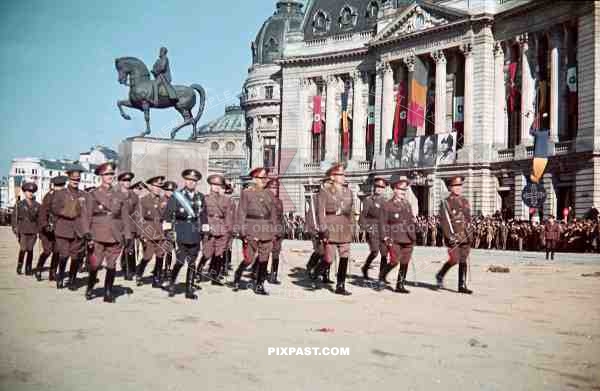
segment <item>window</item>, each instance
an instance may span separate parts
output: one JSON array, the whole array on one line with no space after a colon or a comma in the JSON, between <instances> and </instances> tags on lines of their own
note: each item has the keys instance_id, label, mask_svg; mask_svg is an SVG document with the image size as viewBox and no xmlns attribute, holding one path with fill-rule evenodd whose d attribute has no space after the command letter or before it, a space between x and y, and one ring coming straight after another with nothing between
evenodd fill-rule
<instances>
[{"instance_id":1,"label":"window","mask_svg":"<svg viewBox=\"0 0 600 391\"><path fill-rule=\"evenodd\" d=\"M379 7L377 2L376 1L371 1L367 6L366 18L376 18L378 14L379 10Z\"/></svg>"},{"instance_id":2,"label":"window","mask_svg":"<svg viewBox=\"0 0 600 391\"><path fill-rule=\"evenodd\" d=\"M263 151L264 149L263 158L263 166L267 168L273 167L275 166L276 150L276 137L265 137L263 141Z\"/></svg>"},{"instance_id":3,"label":"window","mask_svg":"<svg viewBox=\"0 0 600 391\"><path fill-rule=\"evenodd\" d=\"M278 49L278 45L277 40L273 37L272 37L266 42L265 46L265 50L268 52L276 52Z\"/></svg>"},{"instance_id":4,"label":"window","mask_svg":"<svg viewBox=\"0 0 600 391\"><path fill-rule=\"evenodd\" d=\"M265 99L273 99L273 86L266 86L265 89Z\"/></svg>"},{"instance_id":5,"label":"window","mask_svg":"<svg viewBox=\"0 0 600 391\"><path fill-rule=\"evenodd\" d=\"M330 19L324 11L320 10L315 13L313 20L313 34L322 34L326 33L329 29L330 23Z\"/></svg>"},{"instance_id":6,"label":"window","mask_svg":"<svg viewBox=\"0 0 600 391\"><path fill-rule=\"evenodd\" d=\"M235 143L230 141L226 143L226 150L229 152L231 152L235 150Z\"/></svg>"},{"instance_id":7,"label":"window","mask_svg":"<svg viewBox=\"0 0 600 391\"><path fill-rule=\"evenodd\" d=\"M213 151L217 151L219 148L219 144L216 142L212 142L211 145L211 150Z\"/></svg>"},{"instance_id":8,"label":"window","mask_svg":"<svg viewBox=\"0 0 600 391\"><path fill-rule=\"evenodd\" d=\"M267 120L267 124L268 126L272 126L274 122L274 121L272 117L268 117Z\"/></svg>"},{"instance_id":9,"label":"window","mask_svg":"<svg viewBox=\"0 0 600 391\"><path fill-rule=\"evenodd\" d=\"M356 23L357 17L357 15L354 9L349 6L344 6L341 11L339 18L339 22L340 28L344 29L348 29L353 27Z\"/></svg>"}]
</instances>

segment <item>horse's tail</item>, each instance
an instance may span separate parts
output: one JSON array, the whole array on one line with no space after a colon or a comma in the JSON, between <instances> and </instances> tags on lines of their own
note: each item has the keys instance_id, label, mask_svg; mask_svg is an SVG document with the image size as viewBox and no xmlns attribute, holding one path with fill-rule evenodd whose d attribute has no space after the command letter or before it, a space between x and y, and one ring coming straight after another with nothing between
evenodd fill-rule
<instances>
[{"instance_id":1,"label":"horse's tail","mask_svg":"<svg viewBox=\"0 0 600 391\"><path fill-rule=\"evenodd\" d=\"M199 95L199 100L198 111L195 117L193 118L194 124L197 124L202 116L204 111L205 106L206 96L205 91L201 85L197 84L192 84L190 87L194 89Z\"/></svg>"}]
</instances>

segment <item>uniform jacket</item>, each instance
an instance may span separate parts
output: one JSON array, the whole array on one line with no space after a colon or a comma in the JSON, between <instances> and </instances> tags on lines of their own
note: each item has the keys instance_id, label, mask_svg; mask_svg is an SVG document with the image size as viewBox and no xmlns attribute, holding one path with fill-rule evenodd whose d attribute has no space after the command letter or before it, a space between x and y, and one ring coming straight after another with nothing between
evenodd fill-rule
<instances>
[{"instance_id":1,"label":"uniform jacket","mask_svg":"<svg viewBox=\"0 0 600 391\"><path fill-rule=\"evenodd\" d=\"M123 243L124 239L128 239L132 238L131 231L131 226L132 222L129 215L129 207L121 193L116 187L107 188L101 186L89 193L87 200L87 206L88 220L90 223L89 231L92 235L93 241L104 243Z\"/></svg>"},{"instance_id":2,"label":"uniform jacket","mask_svg":"<svg viewBox=\"0 0 600 391\"><path fill-rule=\"evenodd\" d=\"M373 195L366 197L363 203L363 208L359 220L359 224L362 229L368 232L376 234L379 226L379 221L383 206L386 201L383 194L378 195L374 194Z\"/></svg>"},{"instance_id":3,"label":"uniform jacket","mask_svg":"<svg viewBox=\"0 0 600 391\"><path fill-rule=\"evenodd\" d=\"M220 194L210 192L205 198L208 221L210 228L210 234L216 236L230 235L233 229L233 216L232 211L233 207L233 203L230 197Z\"/></svg>"},{"instance_id":4,"label":"uniform jacket","mask_svg":"<svg viewBox=\"0 0 600 391\"><path fill-rule=\"evenodd\" d=\"M471 221L470 205L467 199L461 196L457 196L450 194L447 198L440 203L440 209L439 213L441 226L445 237L449 243L453 239L462 244L469 244L469 236L467 226ZM454 237L452 237L450 223L454 231ZM447 206L447 215L445 210ZM450 222L447 217L448 215L450 219Z\"/></svg>"},{"instance_id":5,"label":"uniform jacket","mask_svg":"<svg viewBox=\"0 0 600 391\"><path fill-rule=\"evenodd\" d=\"M336 191L334 185L324 187L319 191L318 200L318 215L319 231L326 233L329 240L334 243L348 243L352 241L352 224L353 198L352 191L346 187L342 187Z\"/></svg>"},{"instance_id":6,"label":"uniform jacket","mask_svg":"<svg viewBox=\"0 0 600 391\"><path fill-rule=\"evenodd\" d=\"M54 192L50 209L50 213L56 217L55 230L55 236L68 239L83 238L84 234L89 233L89 217L86 210L87 206L87 200L88 194L78 189L73 190L69 185L65 188ZM80 213L75 217L67 216L63 215L65 204L68 200L79 203Z\"/></svg>"},{"instance_id":7,"label":"uniform jacket","mask_svg":"<svg viewBox=\"0 0 600 391\"><path fill-rule=\"evenodd\" d=\"M407 199L397 199L395 197L385 202L382 206L378 222L381 238L390 238L394 243L409 244L416 242L416 221L412 211L412 207Z\"/></svg>"},{"instance_id":8,"label":"uniform jacket","mask_svg":"<svg viewBox=\"0 0 600 391\"><path fill-rule=\"evenodd\" d=\"M544 234L545 240L551 240L558 241L560 238L561 230L559 224L555 222L554 224L546 223L544 227Z\"/></svg>"},{"instance_id":9,"label":"uniform jacket","mask_svg":"<svg viewBox=\"0 0 600 391\"><path fill-rule=\"evenodd\" d=\"M138 223L141 217L139 214L138 203L139 205L139 198L131 189L126 192L120 191L118 193L125 203L127 211L127 215L130 220L131 224L129 224L130 232L132 237L138 234Z\"/></svg>"},{"instance_id":10,"label":"uniform jacket","mask_svg":"<svg viewBox=\"0 0 600 391\"><path fill-rule=\"evenodd\" d=\"M191 193L183 188L180 192L187 198L194 211L195 216L188 215L185 208L179 204L174 194L168 201L165 220L173 223L177 242L188 244L199 244L202 239L203 234L201 229L203 224L208 224L208 219L205 202L205 198L203 194L199 192Z\"/></svg>"},{"instance_id":11,"label":"uniform jacket","mask_svg":"<svg viewBox=\"0 0 600 391\"><path fill-rule=\"evenodd\" d=\"M137 234L140 238L153 241L160 241L165 239L165 235L162 226L167 208L167 201L166 197L149 193L140 199L137 206L141 218L137 227Z\"/></svg>"},{"instance_id":12,"label":"uniform jacket","mask_svg":"<svg viewBox=\"0 0 600 391\"><path fill-rule=\"evenodd\" d=\"M54 216L50 212L53 196L55 192L54 190L51 190L43 197L39 213L39 218L38 222L40 231L44 231L50 225L52 225L54 230Z\"/></svg>"},{"instance_id":13,"label":"uniform jacket","mask_svg":"<svg viewBox=\"0 0 600 391\"><path fill-rule=\"evenodd\" d=\"M281 199L269 191L268 192L270 196L271 196L276 216L276 224L274 233L278 237L283 237L285 233L285 227L284 212L283 203Z\"/></svg>"},{"instance_id":14,"label":"uniform jacket","mask_svg":"<svg viewBox=\"0 0 600 391\"><path fill-rule=\"evenodd\" d=\"M240 235L251 240L257 239L263 241L268 241L274 239L275 229L277 222L277 212L271 196L268 190L264 189L260 190L252 186L242 191L240 201L238 208L238 223L240 230Z\"/></svg>"},{"instance_id":15,"label":"uniform jacket","mask_svg":"<svg viewBox=\"0 0 600 391\"><path fill-rule=\"evenodd\" d=\"M306 209L305 214L305 232L312 234L316 234L317 232L318 220L317 216L318 212L318 194L316 193L311 194L312 201ZM314 209L314 219L313 216L313 207Z\"/></svg>"},{"instance_id":16,"label":"uniform jacket","mask_svg":"<svg viewBox=\"0 0 600 391\"><path fill-rule=\"evenodd\" d=\"M39 222L40 204L36 201L32 199L30 204L24 199L18 202L13 212L13 217L11 220L13 228L20 234L37 234L39 231Z\"/></svg>"}]
</instances>

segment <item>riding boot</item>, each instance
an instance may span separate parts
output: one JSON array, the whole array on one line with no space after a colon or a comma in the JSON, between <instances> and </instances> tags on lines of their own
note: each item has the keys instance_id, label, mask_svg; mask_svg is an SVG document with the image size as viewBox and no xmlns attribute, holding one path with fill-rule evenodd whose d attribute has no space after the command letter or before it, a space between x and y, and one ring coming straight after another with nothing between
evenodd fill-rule
<instances>
[{"instance_id":1,"label":"riding boot","mask_svg":"<svg viewBox=\"0 0 600 391\"><path fill-rule=\"evenodd\" d=\"M408 268L408 264L401 264L399 268L398 277L396 285L395 292L400 293L406 294L411 293L404 286L405 281Z\"/></svg>"},{"instance_id":2,"label":"riding boot","mask_svg":"<svg viewBox=\"0 0 600 391\"><path fill-rule=\"evenodd\" d=\"M226 270L233 270L232 261L232 251L230 247L228 250L227 248Z\"/></svg>"},{"instance_id":3,"label":"riding boot","mask_svg":"<svg viewBox=\"0 0 600 391\"><path fill-rule=\"evenodd\" d=\"M97 276L97 270L93 270L90 268L85 295L86 299L88 300L92 300L93 298L93 289L96 282Z\"/></svg>"},{"instance_id":4,"label":"riding boot","mask_svg":"<svg viewBox=\"0 0 600 391\"><path fill-rule=\"evenodd\" d=\"M22 273L24 259L25 255L25 251L19 251L18 256L17 266L16 271L18 275L21 275Z\"/></svg>"},{"instance_id":5,"label":"riding boot","mask_svg":"<svg viewBox=\"0 0 600 391\"><path fill-rule=\"evenodd\" d=\"M127 263L128 261L127 269L128 273L126 274L125 279L129 281L132 281L134 276L136 272L136 263L135 252L134 252L127 254Z\"/></svg>"},{"instance_id":6,"label":"riding boot","mask_svg":"<svg viewBox=\"0 0 600 391\"><path fill-rule=\"evenodd\" d=\"M264 288L264 283L266 276L267 272L268 262L258 262L257 278L255 290L255 294L262 295L268 295L268 293Z\"/></svg>"},{"instance_id":7,"label":"riding boot","mask_svg":"<svg viewBox=\"0 0 600 391\"><path fill-rule=\"evenodd\" d=\"M169 278L171 270L172 258L173 258L172 253L172 251L168 251L165 258L165 265L163 273L163 280L167 280Z\"/></svg>"},{"instance_id":8,"label":"riding boot","mask_svg":"<svg viewBox=\"0 0 600 391\"><path fill-rule=\"evenodd\" d=\"M453 264L448 261L447 261L438 272L436 275L436 280L438 288L441 289L444 287L443 284L443 280L445 275L448 271L453 265Z\"/></svg>"},{"instance_id":9,"label":"riding boot","mask_svg":"<svg viewBox=\"0 0 600 391\"><path fill-rule=\"evenodd\" d=\"M389 272L389 271L394 267L390 268L386 258L382 256L380 261L379 280L381 282L388 285L388 280L387 282L386 277Z\"/></svg>"},{"instance_id":10,"label":"riding boot","mask_svg":"<svg viewBox=\"0 0 600 391\"><path fill-rule=\"evenodd\" d=\"M39 257L36 265L34 274L37 281L42 281L42 270L44 266L46 261L50 254L48 253L42 252Z\"/></svg>"},{"instance_id":11,"label":"riding boot","mask_svg":"<svg viewBox=\"0 0 600 391\"><path fill-rule=\"evenodd\" d=\"M163 258L161 257L156 257L155 261L155 265L153 275L153 280L152 287L155 288L160 288L162 284L162 278Z\"/></svg>"},{"instance_id":12,"label":"riding boot","mask_svg":"<svg viewBox=\"0 0 600 391\"><path fill-rule=\"evenodd\" d=\"M26 276L30 276L34 273L32 271L33 251L28 251L26 252L25 261L25 274Z\"/></svg>"},{"instance_id":13,"label":"riding boot","mask_svg":"<svg viewBox=\"0 0 600 391\"><path fill-rule=\"evenodd\" d=\"M219 256L213 256L210 263L209 268L209 277L211 281L211 285L215 285L222 286L223 284L221 280L221 273L223 266L223 255Z\"/></svg>"},{"instance_id":14,"label":"riding boot","mask_svg":"<svg viewBox=\"0 0 600 391\"><path fill-rule=\"evenodd\" d=\"M126 278L128 269L128 257L129 255L127 249L128 248L124 248L121 253L120 262L120 269L122 274L124 278Z\"/></svg>"},{"instance_id":15,"label":"riding boot","mask_svg":"<svg viewBox=\"0 0 600 391\"><path fill-rule=\"evenodd\" d=\"M363 277L365 280L369 280L368 271L372 262L378 254L375 252L370 252L364 264L361 268L362 273Z\"/></svg>"},{"instance_id":16,"label":"riding boot","mask_svg":"<svg viewBox=\"0 0 600 391\"><path fill-rule=\"evenodd\" d=\"M546 255L545 259L548 260L549 260L549 256L550 252L547 248L546 250Z\"/></svg>"},{"instance_id":17,"label":"riding boot","mask_svg":"<svg viewBox=\"0 0 600 391\"><path fill-rule=\"evenodd\" d=\"M237 291L239 290L242 273L245 268L245 264L241 261L239 265L237 268L234 273L233 291Z\"/></svg>"},{"instance_id":18,"label":"riding boot","mask_svg":"<svg viewBox=\"0 0 600 391\"><path fill-rule=\"evenodd\" d=\"M69 272L69 277L67 282L67 286L69 290L73 291L76 290L76 281L77 273L79 269L81 263L81 259L77 258L76 259L72 259L71 262Z\"/></svg>"},{"instance_id":19,"label":"riding boot","mask_svg":"<svg viewBox=\"0 0 600 391\"><path fill-rule=\"evenodd\" d=\"M115 276L115 269L110 269L106 269L104 298L103 301L105 302L112 303L116 302L113 294L113 287Z\"/></svg>"},{"instance_id":20,"label":"riding boot","mask_svg":"<svg viewBox=\"0 0 600 391\"><path fill-rule=\"evenodd\" d=\"M326 269L327 270L330 266L330 264L326 262L322 257L316 267L313 268L311 273L309 275L311 279L311 280L316 281L318 277L322 275Z\"/></svg>"},{"instance_id":21,"label":"riding boot","mask_svg":"<svg viewBox=\"0 0 600 391\"><path fill-rule=\"evenodd\" d=\"M56 283L57 289L63 289L64 285L64 281L67 262L68 261L68 257L61 257L59 260L58 274L56 279Z\"/></svg>"},{"instance_id":22,"label":"riding boot","mask_svg":"<svg viewBox=\"0 0 600 391\"><path fill-rule=\"evenodd\" d=\"M136 272L136 285L138 286L142 286L143 284L143 280L142 280L145 269L148 264L150 260L144 259L142 259L142 260L138 266Z\"/></svg>"},{"instance_id":23,"label":"riding boot","mask_svg":"<svg viewBox=\"0 0 600 391\"><path fill-rule=\"evenodd\" d=\"M53 281L56 280L56 275L57 269L59 262L59 256L58 252L57 252L52 253L52 254L50 266L49 277L49 281Z\"/></svg>"},{"instance_id":24,"label":"riding boot","mask_svg":"<svg viewBox=\"0 0 600 391\"><path fill-rule=\"evenodd\" d=\"M326 284L331 284L335 282L330 279L330 274L331 264L328 264L326 268L324 269L323 269L321 277L322 277L322 282Z\"/></svg>"},{"instance_id":25,"label":"riding boot","mask_svg":"<svg viewBox=\"0 0 600 391\"><path fill-rule=\"evenodd\" d=\"M253 265L252 263L251 272L250 278L253 280L257 280L258 275L259 263L258 259L255 259Z\"/></svg>"},{"instance_id":26,"label":"riding boot","mask_svg":"<svg viewBox=\"0 0 600 391\"><path fill-rule=\"evenodd\" d=\"M463 262L459 263L459 275L458 292L460 293L469 294L473 294L472 290L468 289L466 285L467 273L467 264Z\"/></svg>"},{"instance_id":27,"label":"riding boot","mask_svg":"<svg viewBox=\"0 0 600 391\"><path fill-rule=\"evenodd\" d=\"M196 300L197 296L194 292L194 288L193 283L194 285L195 271L193 265L194 264L188 264L188 266L186 276L186 291L185 296L187 299Z\"/></svg>"},{"instance_id":28,"label":"riding boot","mask_svg":"<svg viewBox=\"0 0 600 391\"><path fill-rule=\"evenodd\" d=\"M170 297L176 296L175 295L175 291L176 283L179 271L183 266L183 264L179 262L175 262L171 273L169 279L169 284L167 288L169 296Z\"/></svg>"},{"instance_id":29,"label":"riding boot","mask_svg":"<svg viewBox=\"0 0 600 391\"><path fill-rule=\"evenodd\" d=\"M306 272L308 273L309 277L312 271L318 264L320 257L320 256L317 252L313 252L310 257L308 262L306 266Z\"/></svg>"},{"instance_id":30,"label":"riding boot","mask_svg":"<svg viewBox=\"0 0 600 391\"><path fill-rule=\"evenodd\" d=\"M345 289L345 281L347 272L348 262L348 258L344 257L345 258L340 258L338 268L337 277L337 281L335 293L341 295L349 296L352 293Z\"/></svg>"},{"instance_id":31,"label":"riding boot","mask_svg":"<svg viewBox=\"0 0 600 391\"><path fill-rule=\"evenodd\" d=\"M203 282L205 277L203 273L202 272L208 260L206 257L202 256L199 261L195 271L196 271L195 276L196 282ZM214 258L214 254L211 260L211 265L212 263Z\"/></svg>"},{"instance_id":32,"label":"riding boot","mask_svg":"<svg viewBox=\"0 0 600 391\"><path fill-rule=\"evenodd\" d=\"M551 251L550 255L551 253L551 260L554 260L554 253L555 255L554 251Z\"/></svg>"},{"instance_id":33,"label":"riding boot","mask_svg":"<svg viewBox=\"0 0 600 391\"><path fill-rule=\"evenodd\" d=\"M281 283L277 279L278 274L279 258L278 256L273 256L272 263L271 271L269 281L269 283L278 285Z\"/></svg>"}]
</instances>

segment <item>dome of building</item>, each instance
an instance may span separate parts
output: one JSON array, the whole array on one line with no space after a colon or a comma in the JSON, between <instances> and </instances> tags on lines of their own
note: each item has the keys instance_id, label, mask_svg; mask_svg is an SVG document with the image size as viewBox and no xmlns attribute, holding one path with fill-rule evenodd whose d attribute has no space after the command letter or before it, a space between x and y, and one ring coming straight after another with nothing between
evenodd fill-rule
<instances>
[{"instance_id":1,"label":"dome of building","mask_svg":"<svg viewBox=\"0 0 600 391\"><path fill-rule=\"evenodd\" d=\"M285 40L285 33L289 31L299 30L302 24L303 16L302 8L303 4L298 1L286 0L288 1L278 1L276 7L275 13L265 21L252 44L253 64L269 64L282 57Z\"/></svg>"},{"instance_id":2,"label":"dome of building","mask_svg":"<svg viewBox=\"0 0 600 391\"><path fill-rule=\"evenodd\" d=\"M222 116L206 124L199 127L199 135L200 137L204 135L218 133L227 133L236 132L245 133L246 127L244 112L242 111L241 107L237 105L225 107L225 114Z\"/></svg>"}]
</instances>

